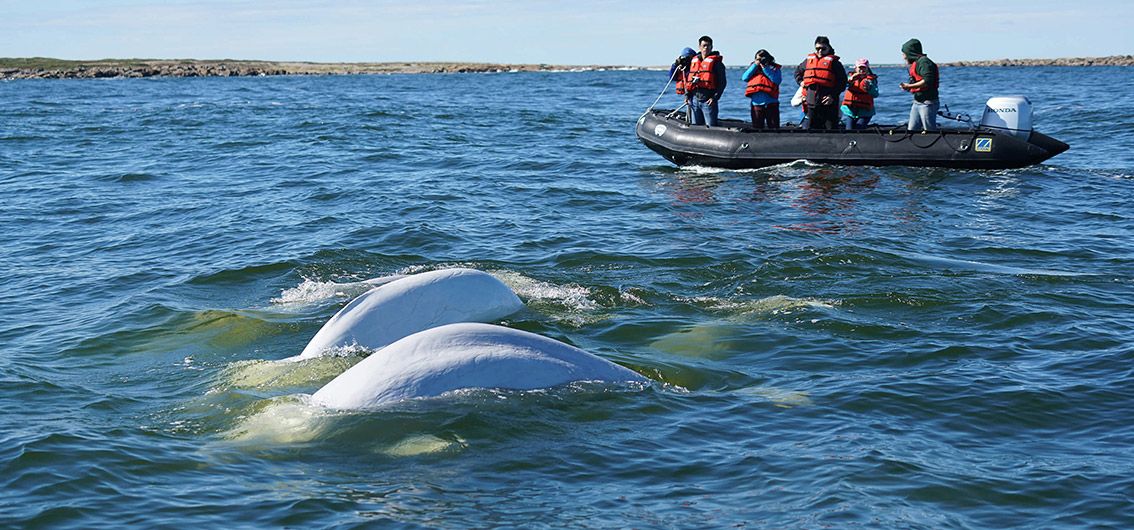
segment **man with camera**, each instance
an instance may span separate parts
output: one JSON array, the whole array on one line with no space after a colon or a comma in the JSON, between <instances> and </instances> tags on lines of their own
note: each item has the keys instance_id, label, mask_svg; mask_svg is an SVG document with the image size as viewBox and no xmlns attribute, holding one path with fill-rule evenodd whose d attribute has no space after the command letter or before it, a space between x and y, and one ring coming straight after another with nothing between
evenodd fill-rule
<instances>
[{"instance_id":1,"label":"man with camera","mask_svg":"<svg viewBox=\"0 0 1134 530\"><path fill-rule=\"evenodd\" d=\"M669 78L675 81L676 91L677 95L685 95L688 89L689 79L689 71L691 60L696 54L692 48L686 47L682 51L671 66L669 73Z\"/></svg>"},{"instance_id":2,"label":"man with camera","mask_svg":"<svg viewBox=\"0 0 1134 530\"><path fill-rule=\"evenodd\" d=\"M774 58L767 50L761 49L755 53L754 61L743 74L741 79L747 82L745 96L750 97L751 107L752 127L758 129L778 129L780 124L779 99L779 88L782 81L781 65L777 64Z\"/></svg>"}]
</instances>

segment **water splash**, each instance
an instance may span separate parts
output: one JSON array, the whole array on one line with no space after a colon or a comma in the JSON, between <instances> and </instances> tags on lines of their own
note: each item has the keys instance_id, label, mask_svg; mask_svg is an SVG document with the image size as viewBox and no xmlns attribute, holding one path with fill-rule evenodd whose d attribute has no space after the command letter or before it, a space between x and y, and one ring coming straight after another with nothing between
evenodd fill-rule
<instances>
[{"instance_id":1,"label":"water splash","mask_svg":"<svg viewBox=\"0 0 1134 530\"><path fill-rule=\"evenodd\" d=\"M358 296L375 287L368 281L340 283L331 281L322 281L311 279L305 279L299 285L282 291L280 296L270 300L272 305L286 309L300 308L336 299L351 299Z\"/></svg>"},{"instance_id":2,"label":"water splash","mask_svg":"<svg viewBox=\"0 0 1134 530\"><path fill-rule=\"evenodd\" d=\"M575 284L559 285L535 279L516 272L503 270L493 270L488 272L501 280L524 300L530 303L538 303L543 302L561 306L571 311L584 312L597 310L601 306L591 297L592 293L588 288Z\"/></svg>"}]
</instances>

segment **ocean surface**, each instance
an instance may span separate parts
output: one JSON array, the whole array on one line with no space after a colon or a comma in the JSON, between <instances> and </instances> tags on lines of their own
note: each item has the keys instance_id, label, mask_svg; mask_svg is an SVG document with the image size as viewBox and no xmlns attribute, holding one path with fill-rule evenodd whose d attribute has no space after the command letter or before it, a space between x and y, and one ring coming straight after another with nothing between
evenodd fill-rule
<instances>
[{"instance_id":1,"label":"ocean surface","mask_svg":"<svg viewBox=\"0 0 1134 530\"><path fill-rule=\"evenodd\" d=\"M0 526L35 528L147 527L628 528L1134 528L1134 89L1134 68L943 68L943 102L976 118L991 96L1025 94L1034 102L1036 128L1072 146L1043 166L1006 171L824 166L800 162L750 172L674 167L636 141L634 123L666 85L663 71L303 77L0 81L0 304ZM309 405L307 397L369 352L356 350L283 369L272 361L298 354L329 316L368 288L363 279L465 266L494 274L519 294L527 309L498 323L567 342L647 376L646 386L584 384L533 392L474 390L362 412L329 412ZM901 69L880 68L879 123L902 123L910 109ZM736 68L721 115L748 116Z\"/></svg>"}]
</instances>

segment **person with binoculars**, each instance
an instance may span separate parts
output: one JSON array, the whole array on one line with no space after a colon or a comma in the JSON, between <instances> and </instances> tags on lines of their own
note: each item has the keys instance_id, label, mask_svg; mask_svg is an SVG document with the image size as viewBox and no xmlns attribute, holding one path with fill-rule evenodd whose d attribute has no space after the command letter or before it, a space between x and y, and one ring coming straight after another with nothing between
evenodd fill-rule
<instances>
[{"instance_id":1,"label":"person with binoculars","mask_svg":"<svg viewBox=\"0 0 1134 530\"><path fill-rule=\"evenodd\" d=\"M751 111L752 127L758 129L778 129L780 125L779 96L779 87L782 81L781 65L777 64L774 57L767 50L761 49L754 55L754 60L743 74L741 79L747 82L745 96L749 97L751 102Z\"/></svg>"}]
</instances>

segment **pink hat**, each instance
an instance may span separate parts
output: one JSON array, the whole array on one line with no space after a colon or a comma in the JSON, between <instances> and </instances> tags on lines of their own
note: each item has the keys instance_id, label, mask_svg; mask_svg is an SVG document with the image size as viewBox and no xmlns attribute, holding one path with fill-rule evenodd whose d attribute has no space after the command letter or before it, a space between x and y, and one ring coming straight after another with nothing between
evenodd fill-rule
<instances>
[{"instance_id":1,"label":"pink hat","mask_svg":"<svg viewBox=\"0 0 1134 530\"><path fill-rule=\"evenodd\" d=\"M855 61L855 67L865 66L865 67L869 68L870 66L869 60L865 58L860 58Z\"/></svg>"}]
</instances>

